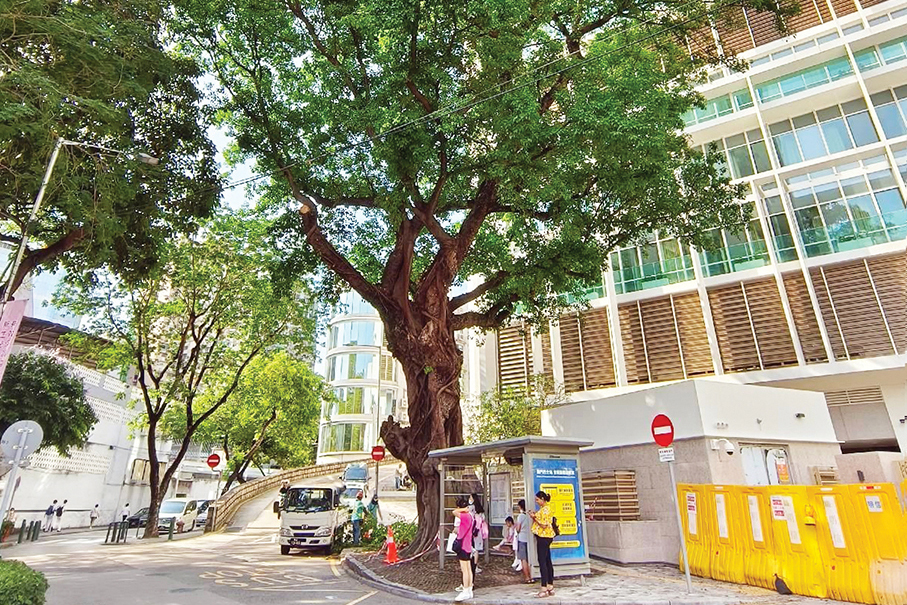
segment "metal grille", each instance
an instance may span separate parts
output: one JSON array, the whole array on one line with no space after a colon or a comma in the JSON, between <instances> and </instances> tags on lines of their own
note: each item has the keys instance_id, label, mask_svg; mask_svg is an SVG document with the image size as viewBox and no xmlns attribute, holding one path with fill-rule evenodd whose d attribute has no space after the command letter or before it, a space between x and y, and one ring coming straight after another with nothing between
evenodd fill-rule
<instances>
[{"instance_id":1,"label":"metal grille","mask_svg":"<svg viewBox=\"0 0 907 605\"><path fill-rule=\"evenodd\" d=\"M858 405L873 404L884 406L884 399L880 387L876 387L826 392L824 393L828 406Z\"/></svg>"},{"instance_id":2,"label":"metal grille","mask_svg":"<svg viewBox=\"0 0 907 605\"><path fill-rule=\"evenodd\" d=\"M625 471L615 470L583 473L582 477L585 518L590 521L632 521L639 520L640 513L635 471Z\"/></svg>"},{"instance_id":3,"label":"metal grille","mask_svg":"<svg viewBox=\"0 0 907 605\"><path fill-rule=\"evenodd\" d=\"M519 388L526 389L529 385L529 368L528 364L529 356L528 337L522 325L516 325L498 330L498 357L499 387L504 388Z\"/></svg>"}]
</instances>

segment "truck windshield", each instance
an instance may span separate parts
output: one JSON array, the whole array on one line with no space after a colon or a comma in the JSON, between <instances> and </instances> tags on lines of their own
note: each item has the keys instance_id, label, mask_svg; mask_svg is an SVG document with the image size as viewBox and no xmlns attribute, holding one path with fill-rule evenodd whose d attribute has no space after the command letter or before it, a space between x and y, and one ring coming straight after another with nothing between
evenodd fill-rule
<instances>
[{"instance_id":1,"label":"truck windshield","mask_svg":"<svg viewBox=\"0 0 907 605\"><path fill-rule=\"evenodd\" d=\"M285 510L292 512L310 513L328 511L332 509L332 490L328 489L314 488L293 488L288 491L286 499Z\"/></svg>"},{"instance_id":2,"label":"truck windshield","mask_svg":"<svg viewBox=\"0 0 907 605\"><path fill-rule=\"evenodd\" d=\"M346 470L345 477L345 481L363 481L367 480L368 476L368 472L366 467L351 467Z\"/></svg>"}]
</instances>

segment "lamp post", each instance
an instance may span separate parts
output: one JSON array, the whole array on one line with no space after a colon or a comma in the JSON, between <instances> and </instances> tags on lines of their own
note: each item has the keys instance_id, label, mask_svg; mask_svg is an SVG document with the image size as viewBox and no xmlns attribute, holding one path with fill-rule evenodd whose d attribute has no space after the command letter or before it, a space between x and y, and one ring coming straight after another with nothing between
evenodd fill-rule
<instances>
[{"instance_id":1,"label":"lamp post","mask_svg":"<svg viewBox=\"0 0 907 605\"><path fill-rule=\"evenodd\" d=\"M59 136L55 142L45 173L28 219L23 229L22 235L11 270L9 279L0 304L0 315L12 295L12 285L20 265L27 244L29 228L36 218L41 206L45 193L50 181L60 151L63 146L70 146L94 148L106 152L131 157L140 162L152 165L157 165L160 159L144 153L135 154L95 144L67 140Z\"/></svg>"}]
</instances>

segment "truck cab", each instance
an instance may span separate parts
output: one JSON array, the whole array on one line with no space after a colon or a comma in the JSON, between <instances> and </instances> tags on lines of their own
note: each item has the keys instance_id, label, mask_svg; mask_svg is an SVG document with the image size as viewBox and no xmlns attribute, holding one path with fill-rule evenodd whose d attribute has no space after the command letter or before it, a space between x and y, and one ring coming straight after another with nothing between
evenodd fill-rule
<instances>
[{"instance_id":1,"label":"truck cab","mask_svg":"<svg viewBox=\"0 0 907 605\"><path fill-rule=\"evenodd\" d=\"M321 483L302 483L290 487L279 504L280 518L281 522L279 536L281 554L288 555L293 548L303 549L318 548L330 551L333 541L335 529L347 520L348 511L340 505L340 495L342 491L342 485Z\"/></svg>"}]
</instances>

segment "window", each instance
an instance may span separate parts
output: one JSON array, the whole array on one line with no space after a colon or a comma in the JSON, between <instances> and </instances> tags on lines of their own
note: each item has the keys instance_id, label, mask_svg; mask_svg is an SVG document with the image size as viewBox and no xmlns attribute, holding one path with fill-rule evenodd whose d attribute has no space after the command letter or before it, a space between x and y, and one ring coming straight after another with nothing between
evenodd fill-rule
<instances>
[{"instance_id":1,"label":"window","mask_svg":"<svg viewBox=\"0 0 907 605\"><path fill-rule=\"evenodd\" d=\"M855 57L858 67L861 72L867 71L904 60L907 56L907 37L904 37L882 44L877 47L873 46L855 53Z\"/></svg>"},{"instance_id":2,"label":"window","mask_svg":"<svg viewBox=\"0 0 907 605\"><path fill-rule=\"evenodd\" d=\"M378 326L376 321L349 321L340 323L331 326L331 335L329 341L329 348L341 346L373 346L377 344Z\"/></svg>"},{"instance_id":3,"label":"window","mask_svg":"<svg viewBox=\"0 0 907 605\"><path fill-rule=\"evenodd\" d=\"M732 136L725 139L720 139L714 142L726 168L730 170L732 178L741 178L769 170L771 166L764 140L760 129L754 129L744 134ZM707 152L709 145L706 145L702 150Z\"/></svg>"},{"instance_id":4,"label":"window","mask_svg":"<svg viewBox=\"0 0 907 605\"><path fill-rule=\"evenodd\" d=\"M611 253L610 265L614 275L616 292L620 294L642 290L693 279L692 260L684 245L674 238L660 239L652 235L649 241L639 246L625 248Z\"/></svg>"},{"instance_id":5,"label":"window","mask_svg":"<svg viewBox=\"0 0 907 605\"><path fill-rule=\"evenodd\" d=\"M888 138L895 138L907 134L907 86L903 86L893 90L884 90L870 96L881 123L884 134Z\"/></svg>"},{"instance_id":6,"label":"window","mask_svg":"<svg viewBox=\"0 0 907 605\"><path fill-rule=\"evenodd\" d=\"M683 117L685 124L689 126L697 124L721 117L753 106L752 98L747 89L741 89L741 90L706 101L703 107L696 107L687 112Z\"/></svg>"},{"instance_id":7,"label":"window","mask_svg":"<svg viewBox=\"0 0 907 605\"><path fill-rule=\"evenodd\" d=\"M711 241L711 245L703 249L702 254L704 274L708 277L729 273L762 266L768 264L768 256L761 225L758 219L752 202L747 202L743 205L750 210L750 221L741 231L736 233L723 229L717 229L710 231L708 235Z\"/></svg>"},{"instance_id":8,"label":"window","mask_svg":"<svg viewBox=\"0 0 907 605\"><path fill-rule=\"evenodd\" d=\"M879 140L868 113L865 103L861 98L838 106L834 106L769 125L774 147L782 166L787 166L873 143Z\"/></svg>"},{"instance_id":9,"label":"window","mask_svg":"<svg viewBox=\"0 0 907 605\"><path fill-rule=\"evenodd\" d=\"M852 74L853 70L849 61L845 56L817 66L788 75L756 86L755 90L759 99L763 103L771 101L831 82L838 80Z\"/></svg>"},{"instance_id":10,"label":"window","mask_svg":"<svg viewBox=\"0 0 907 605\"><path fill-rule=\"evenodd\" d=\"M773 181L761 187L763 194L763 206L765 210L779 262L785 262L797 260L797 253L793 238L780 196L777 192L777 187Z\"/></svg>"},{"instance_id":11,"label":"window","mask_svg":"<svg viewBox=\"0 0 907 605\"><path fill-rule=\"evenodd\" d=\"M336 452L359 452L364 450L364 443L365 423L342 423L336 424L326 425L323 430L322 439L322 451L327 453Z\"/></svg>"},{"instance_id":12,"label":"window","mask_svg":"<svg viewBox=\"0 0 907 605\"><path fill-rule=\"evenodd\" d=\"M331 356L328 361L327 379L331 381L347 379L373 379L377 377L375 363L375 354L371 353L351 353Z\"/></svg>"}]
</instances>

